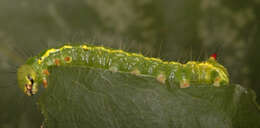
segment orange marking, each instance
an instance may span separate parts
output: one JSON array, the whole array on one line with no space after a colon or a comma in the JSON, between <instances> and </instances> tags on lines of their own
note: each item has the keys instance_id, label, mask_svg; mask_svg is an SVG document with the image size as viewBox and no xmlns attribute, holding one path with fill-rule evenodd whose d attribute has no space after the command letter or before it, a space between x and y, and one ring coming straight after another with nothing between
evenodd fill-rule
<instances>
[{"instance_id":1,"label":"orange marking","mask_svg":"<svg viewBox=\"0 0 260 128\"><path fill-rule=\"evenodd\" d=\"M55 64L56 66L60 66L60 60L59 59L55 59Z\"/></svg>"},{"instance_id":2,"label":"orange marking","mask_svg":"<svg viewBox=\"0 0 260 128\"><path fill-rule=\"evenodd\" d=\"M72 62L71 61L71 57L68 56L63 59L68 63Z\"/></svg>"},{"instance_id":3,"label":"orange marking","mask_svg":"<svg viewBox=\"0 0 260 128\"><path fill-rule=\"evenodd\" d=\"M161 82L159 83L165 84L166 78L167 77L163 74L159 74L157 77L157 81Z\"/></svg>"},{"instance_id":4,"label":"orange marking","mask_svg":"<svg viewBox=\"0 0 260 128\"><path fill-rule=\"evenodd\" d=\"M184 81L180 83L180 88L186 88L190 86L189 81L185 80Z\"/></svg>"},{"instance_id":5,"label":"orange marking","mask_svg":"<svg viewBox=\"0 0 260 128\"><path fill-rule=\"evenodd\" d=\"M43 69L43 74L48 75L46 76L50 75L50 74L46 68L44 71Z\"/></svg>"},{"instance_id":6,"label":"orange marking","mask_svg":"<svg viewBox=\"0 0 260 128\"><path fill-rule=\"evenodd\" d=\"M48 84L47 80L45 79L43 79L43 84L44 88L47 88Z\"/></svg>"},{"instance_id":7,"label":"orange marking","mask_svg":"<svg viewBox=\"0 0 260 128\"><path fill-rule=\"evenodd\" d=\"M184 83L183 85L184 87L188 87L191 86L187 83Z\"/></svg>"}]
</instances>

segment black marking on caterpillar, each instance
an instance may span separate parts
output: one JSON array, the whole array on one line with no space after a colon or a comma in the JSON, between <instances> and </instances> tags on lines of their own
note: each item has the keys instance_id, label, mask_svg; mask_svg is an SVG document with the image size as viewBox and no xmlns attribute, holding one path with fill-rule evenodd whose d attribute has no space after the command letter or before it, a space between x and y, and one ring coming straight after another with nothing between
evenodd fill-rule
<instances>
[{"instance_id":1,"label":"black marking on caterpillar","mask_svg":"<svg viewBox=\"0 0 260 128\"><path fill-rule=\"evenodd\" d=\"M178 62L170 61L162 61L161 59L145 57L143 55L134 53L130 53L119 50L108 49L103 47L82 45L70 46L72 45L64 45L63 47L56 49L51 49L47 50L41 54L27 60L26 64L20 66L17 73L19 86L26 94L30 96L37 93L39 84L41 81L46 89L47 85L47 78L49 74L48 69L49 66L71 65L90 66L96 68L100 68L105 69L116 72L118 71L127 72L137 75L149 75L155 77L161 84L173 83L177 85L181 88L185 88L191 85L205 84L212 85L217 87L221 86L225 86L229 84L229 76L227 71L225 67L219 64L216 60L216 55L214 54L206 61L202 62L192 61L187 62L186 64L182 64Z\"/></svg>"}]
</instances>

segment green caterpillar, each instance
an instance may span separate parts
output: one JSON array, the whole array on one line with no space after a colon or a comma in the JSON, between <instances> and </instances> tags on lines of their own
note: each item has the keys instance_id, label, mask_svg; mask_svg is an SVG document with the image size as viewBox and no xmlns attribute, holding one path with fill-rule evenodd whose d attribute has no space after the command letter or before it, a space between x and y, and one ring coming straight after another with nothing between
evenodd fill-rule
<instances>
[{"instance_id":1,"label":"green caterpillar","mask_svg":"<svg viewBox=\"0 0 260 128\"><path fill-rule=\"evenodd\" d=\"M41 54L27 60L26 64L20 66L17 73L18 77L18 82L19 86L24 92L26 94L30 96L37 93L39 84L41 81L46 89L47 85L47 78L50 73L48 71L48 66L58 66L62 65L71 66L75 65L84 66L88 66L92 67L97 68L107 69L114 72L118 71L131 73L135 75L149 75L155 77L160 83L165 84L169 84L173 83L181 88L185 88L191 85L205 84L209 85L213 85L217 87L222 85L225 86L229 84L229 76L227 71L225 67L219 64L216 60L216 54L212 55L207 61L202 62L190 61L185 64L180 63L171 61L169 62L160 60L162 59L144 57L143 55L134 53L128 53L121 50L115 50L109 49L102 47L98 47L83 45L72 46L70 45L66 45L62 47L57 49L51 49L47 50Z\"/></svg>"}]
</instances>

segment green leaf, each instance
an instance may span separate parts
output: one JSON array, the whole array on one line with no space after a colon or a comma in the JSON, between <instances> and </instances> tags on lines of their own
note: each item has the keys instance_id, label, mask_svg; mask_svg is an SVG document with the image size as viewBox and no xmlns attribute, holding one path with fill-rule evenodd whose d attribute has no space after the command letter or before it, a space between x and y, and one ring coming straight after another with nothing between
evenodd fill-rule
<instances>
[{"instance_id":1,"label":"green leaf","mask_svg":"<svg viewBox=\"0 0 260 128\"><path fill-rule=\"evenodd\" d=\"M182 89L178 88L171 88L158 82L154 78L146 76L136 76L128 73L116 72L112 72L100 69L96 69L80 67L50 67L51 74L48 80L49 82L48 88L43 90L40 95L38 102L41 111L45 119L44 124L44 128L135 128L210 128L260 128L260 110L254 99L255 95L251 90L243 88L239 85L233 85L226 87L221 87L217 88L212 86L206 86L204 85Z\"/></svg>"}]
</instances>

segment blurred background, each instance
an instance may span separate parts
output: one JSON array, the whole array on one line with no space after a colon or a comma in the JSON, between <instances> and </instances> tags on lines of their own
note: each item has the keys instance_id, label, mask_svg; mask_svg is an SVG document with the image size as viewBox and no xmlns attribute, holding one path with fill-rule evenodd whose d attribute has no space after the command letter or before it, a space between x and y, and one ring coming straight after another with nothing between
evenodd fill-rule
<instances>
[{"instance_id":1,"label":"blurred background","mask_svg":"<svg viewBox=\"0 0 260 128\"><path fill-rule=\"evenodd\" d=\"M33 97L27 97L20 91L17 85L15 72L18 66L24 63L28 57L36 55L41 51L48 48L57 46L67 43L74 42L78 43L85 42L92 44L121 49L131 52L137 52L152 57L158 57L164 60L172 60L184 63L191 60L201 61L206 59L213 53L217 53L219 62L227 67L231 77L232 83L240 84L245 87L254 89L258 97L258 102L260 102L260 85L256 84L260 82L260 55L258 51L260 44L260 0L252 0L248 1L242 0L79 0L75 1L55 0L0 0L0 109L0 128L32 128L39 127L43 119L37 108L37 96Z\"/></svg>"}]
</instances>

